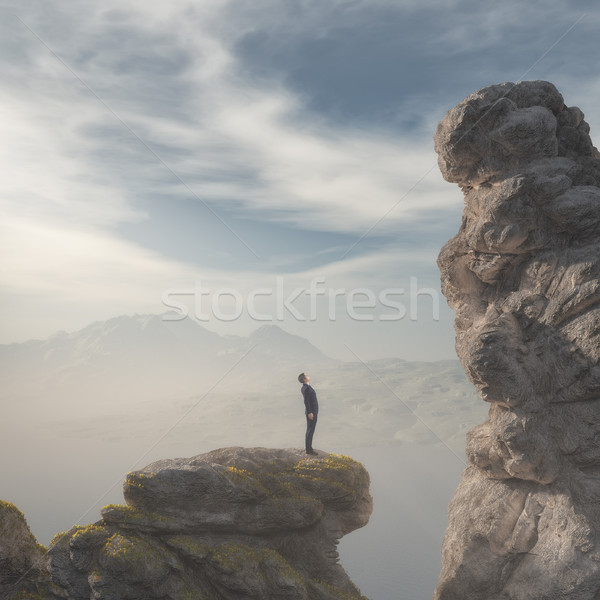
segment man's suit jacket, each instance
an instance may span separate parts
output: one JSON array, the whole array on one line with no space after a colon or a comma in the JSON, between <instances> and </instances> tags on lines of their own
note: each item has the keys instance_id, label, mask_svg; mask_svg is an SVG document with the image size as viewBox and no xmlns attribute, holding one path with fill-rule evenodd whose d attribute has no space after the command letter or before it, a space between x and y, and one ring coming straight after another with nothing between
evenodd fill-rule
<instances>
[{"instance_id":1,"label":"man's suit jacket","mask_svg":"<svg viewBox=\"0 0 600 600\"><path fill-rule=\"evenodd\" d=\"M315 390L308 384L304 383L301 389L302 394L304 399L305 409L306 414L312 413L317 416L318 412L318 405L317 396Z\"/></svg>"}]
</instances>

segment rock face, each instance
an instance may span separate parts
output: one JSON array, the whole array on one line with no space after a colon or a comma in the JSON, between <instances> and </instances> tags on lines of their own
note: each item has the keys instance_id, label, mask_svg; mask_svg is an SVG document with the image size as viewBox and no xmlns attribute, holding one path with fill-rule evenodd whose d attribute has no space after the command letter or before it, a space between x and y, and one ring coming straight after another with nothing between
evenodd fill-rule
<instances>
[{"instance_id":1,"label":"rock face","mask_svg":"<svg viewBox=\"0 0 600 600\"><path fill-rule=\"evenodd\" d=\"M46 548L37 543L29 528L22 512L13 504L0 500L0 599L5 600L52 600L63 597L62 591L51 582L50 576L46 568Z\"/></svg>"},{"instance_id":2,"label":"rock face","mask_svg":"<svg viewBox=\"0 0 600 600\"><path fill-rule=\"evenodd\" d=\"M438 600L600 599L600 155L589 138L589 128L580 109L565 106L562 95L548 82L532 81L489 86L469 96L447 114L439 126L434 140L443 177L460 186L466 199L461 231L444 246L439 257L443 291L456 314L456 349L464 368L483 399L491 404L488 420L467 434L468 465L449 509L449 523L442 550L442 570L434 598Z\"/></svg>"},{"instance_id":3,"label":"rock face","mask_svg":"<svg viewBox=\"0 0 600 600\"><path fill-rule=\"evenodd\" d=\"M49 550L49 567L54 581L74 600L152 600L230 600L253 599L328 600L364 598L338 563L336 546L341 536L367 523L372 510L368 473L361 465L348 457L323 453L311 458L299 450L236 447L217 450L187 459L162 460L127 475L123 492L128 505L109 505L102 510L102 520L86 527L76 527L55 537Z\"/></svg>"}]
</instances>

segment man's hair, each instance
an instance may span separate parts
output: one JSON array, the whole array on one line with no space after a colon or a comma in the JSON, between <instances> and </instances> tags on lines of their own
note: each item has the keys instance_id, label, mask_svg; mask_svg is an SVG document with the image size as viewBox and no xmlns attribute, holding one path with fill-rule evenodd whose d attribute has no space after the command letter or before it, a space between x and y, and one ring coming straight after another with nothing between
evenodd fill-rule
<instances>
[{"instance_id":1,"label":"man's hair","mask_svg":"<svg viewBox=\"0 0 600 600\"><path fill-rule=\"evenodd\" d=\"M301 373L298 377L298 380L300 383L304 383L306 378L305 373Z\"/></svg>"}]
</instances>

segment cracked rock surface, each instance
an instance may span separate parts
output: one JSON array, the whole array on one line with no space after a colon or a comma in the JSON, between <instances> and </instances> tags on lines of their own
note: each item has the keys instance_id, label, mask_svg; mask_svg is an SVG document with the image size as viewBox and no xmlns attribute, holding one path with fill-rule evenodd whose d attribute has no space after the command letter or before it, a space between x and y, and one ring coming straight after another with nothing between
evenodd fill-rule
<instances>
[{"instance_id":1,"label":"cracked rock surface","mask_svg":"<svg viewBox=\"0 0 600 600\"><path fill-rule=\"evenodd\" d=\"M467 467L448 510L449 522L442 550L442 570L434 596L436 600L472 599L505 600L600 599L600 155L593 145L581 109L565 106L563 97L552 84L541 80L490 86L477 91L450 110L438 126L434 144L444 179L461 186L466 203L460 230L443 248L438 259L444 295L455 312L456 350L466 372L482 399L490 403L488 420L467 433Z\"/></svg>"}]
</instances>

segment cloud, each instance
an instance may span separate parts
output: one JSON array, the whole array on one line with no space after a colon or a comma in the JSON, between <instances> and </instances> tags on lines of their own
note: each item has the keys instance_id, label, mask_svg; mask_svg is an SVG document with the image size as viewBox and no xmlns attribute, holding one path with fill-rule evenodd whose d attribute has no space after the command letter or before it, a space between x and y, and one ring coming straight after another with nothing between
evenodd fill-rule
<instances>
[{"instance_id":1,"label":"cloud","mask_svg":"<svg viewBox=\"0 0 600 600\"><path fill-rule=\"evenodd\" d=\"M411 271L431 269L438 248L448 238L463 204L459 190L441 180L430 140L436 122L451 105L481 85L495 82L524 60L522 50L528 48L527 67L547 49L546 41L531 35L531 25L540 13L560 34L571 15L558 2L536 3L518 12L519 2L498 8L460 1L427 5L378 0L282 3L267 0L245 3L211 0L162 3L106 1L102 3L53 1L7 2L8 15L17 13L35 34L12 17L0 20L0 61L3 71L0 105L3 165L10 176L0 181L3 255L9 257L0 275L14 322L31 334L28 320L40 327L46 305L46 323L71 322L124 312L160 309L160 294L169 285L187 285L199 277L218 285L250 286L274 279L265 267L270 261L291 284L323 273L341 287L391 281ZM194 195L199 206L206 204L246 240L245 220L331 233L339 252L316 250L321 265L309 268L299 249L273 244L261 261L242 248L227 271L217 268L204 252L176 258L167 249L176 246L189 214L181 207ZM176 215L162 245L140 244L127 237L125 224L158 223L156 204ZM578 87L571 96L588 112L599 87L594 73L583 83L568 78L568 64L556 76ZM340 105L351 105L363 111L361 119L337 119L318 92L319 84ZM580 56L571 36L541 65ZM199 236L221 224L210 213L191 235ZM358 240L367 230L370 244L361 241L343 261L343 239ZM289 58L314 45L315 53L301 55L304 65ZM274 57L263 65L258 48ZM296 77L313 68L315 79ZM327 63L317 49L328 48ZM381 112L368 118L374 104ZM15 325L10 336L22 338Z\"/></svg>"},{"instance_id":2,"label":"cloud","mask_svg":"<svg viewBox=\"0 0 600 600\"><path fill-rule=\"evenodd\" d=\"M227 271L167 259L158 253L117 238L108 232L86 228L74 228L51 219L41 223L38 218L20 215L3 219L0 225L0 252L4 258L0 270L0 285L4 323L1 343L26 340L32 337L44 337L59 329L73 329L82 327L92 320L105 319L118 314L143 312L162 313L169 307L162 300L168 296L187 305L192 315L194 308L194 291L199 284L213 296L221 290L234 288L244 299L257 289L272 289L274 295L280 284L286 296L298 288L308 289L317 279L321 289L348 289L368 287L376 291L384 287L406 286L409 276L418 275L430 285L434 284L438 273L431 274L434 257L429 252L413 253L399 258L384 249L302 271L273 273L262 270L243 269ZM250 331L261 324L246 318L233 325L234 330ZM232 323L211 323L207 325L225 333L232 332ZM265 303L259 300L259 311L274 313L271 304L264 310ZM295 321L290 314L286 320Z\"/></svg>"},{"instance_id":3,"label":"cloud","mask_svg":"<svg viewBox=\"0 0 600 600\"><path fill-rule=\"evenodd\" d=\"M116 3L106 3L93 14L70 16L70 35L63 41L45 27L38 34L152 151L147 148L31 35L28 45L34 60L26 68L27 84L8 89L10 111L21 121L15 131L4 132L11 147L20 144L22 122L39 123L31 133L31 146L37 146L36 164L49 167L50 174L36 169L34 179L23 165L31 155L27 150L13 157L17 190L32 184L39 190L52 185L53 197L69 203L74 213L90 210L90 202L73 199L72 179L78 176L94 183L99 195L104 194L103 211L116 202L124 219L141 212L135 200L148 191L189 197L190 189L203 201L225 210L240 210L263 219L281 220L301 227L362 233L366 221L373 221L386 212L436 163L428 139L419 147L403 141L397 133L384 135L367 131L334 128L314 114L307 113L301 99L276 83L268 88L245 78L227 33L212 26L221 16L221 4L206 2L201 10L193 4L179 3L179 10L151 8L134 2L125 10ZM388 231L398 223L416 219L421 211L448 209L442 179L434 172L428 176L427 185L410 194L381 224ZM161 91L173 85L180 94L176 113L171 108L173 95ZM180 57L175 76L168 71ZM39 19L29 18L33 29Z\"/></svg>"},{"instance_id":4,"label":"cloud","mask_svg":"<svg viewBox=\"0 0 600 600\"><path fill-rule=\"evenodd\" d=\"M243 214L315 229L361 233L395 204L416 176L432 166L432 152L404 145L394 136L350 129L340 130L307 111L301 100L278 82L268 88L247 78L234 51L235 23L224 19L224 3L176 3L169 6L110 2L74 10L65 2L51 2L12 7L28 27L13 19L4 20L5 48L2 58L8 76L1 91L2 111L3 164L11 176L0 181L4 255L10 257L2 273L2 283L10 292L63 295L75 302L93 302L93 298L119 298L124 308L153 296L158 281L189 279L193 262L175 261L121 238L115 231L119 224L153 218L145 209L145 198L160 193L171 205L192 192L220 213ZM412 196L392 210L380 225L384 231L400 220L414 218L424 209L441 210L445 200L433 175L417 201ZM222 275L240 280L243 269Z\"/></svg>"},{"instance_id":5,"label":"cloud","mask_svg":"<svg viewBox=\"0 0 600 600\"><path fill-rule=\"evenodd\" d=\"M312 278L321 277L329 279L333 284L378 285L390 284L401 270L411 266L418 268L435 263L435 255L429 251L416 252L403 256L395 256L385 249L342 260L334 260L323 266L299 271L275 274L264 270L241 269L229 271L167 259L154 251L145 249L101 231L83 228L75 229L56 220L42 222L22 215L6 217L0 224L0 251L4 258L0 270L0 283L5 293L20 294L41 294L74 303L89 302L122 302L135 309L136 304L149 306L148 299L159 300L163 290L171 286L193 285L196 280L202 280L210 287L230 287L234 285L244 292L272 283L277 276L285 277L289 285L306 285Z\"/></svg>"}]
</instances>

